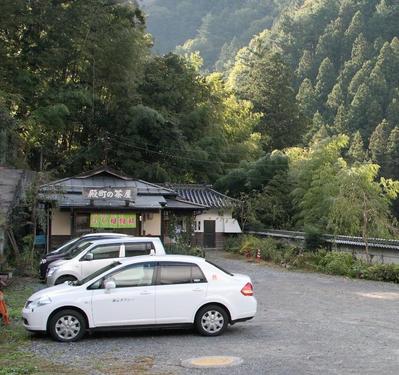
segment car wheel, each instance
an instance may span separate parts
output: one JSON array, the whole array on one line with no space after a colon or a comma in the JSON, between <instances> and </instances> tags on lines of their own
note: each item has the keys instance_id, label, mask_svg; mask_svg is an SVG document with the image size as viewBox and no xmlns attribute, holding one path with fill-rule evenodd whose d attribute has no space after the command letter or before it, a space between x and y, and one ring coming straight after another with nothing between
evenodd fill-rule
<instances>
[{"instance_id":1,"label":"car wheel","mask_svg":"<svg viewBox=\"0 0 399 375\"><path fill-rule=\"evenodd\" d=\"M195 324L197 329L201 335L208 336L215 336L219 335L223 333L227 327L228 323L228 315L225 309L219 306L215 305L209 305L204 307L199 310L196 316Z\"/></svg>"},{"instance_id":2,"label":"car wheel","mask_svg":"<svg viewBox=\"0 0 399 375\"><path fill-rule=\"evenodd\" d=\"M82 314L74 310L62 310L54 315L51 319L49 323L49 332L53 339L58 341L65 342L71 342L76 341L80 339L84 336L87 327L86 322Z\"/></svg>"},{"instance_id":3,"label":"car wheel","mask_svg":"<svg viewBox=\"0 0 399 375\"><path fill-rule=\"evenodd\" d=\"M77 279L73 276L72 276L66 275L68 276L62 276L60 277L56 280L54 285L58 285L66 282L67 281L76 281Z\"/></svg>"}]
</instances>

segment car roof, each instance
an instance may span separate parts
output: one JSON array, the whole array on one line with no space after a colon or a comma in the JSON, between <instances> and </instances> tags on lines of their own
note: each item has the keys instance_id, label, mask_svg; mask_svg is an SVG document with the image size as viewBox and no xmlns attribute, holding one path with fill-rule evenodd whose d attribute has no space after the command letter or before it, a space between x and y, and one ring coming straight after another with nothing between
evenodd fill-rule
<instances>
[{"instance_id":1,"label":"car roof","mask_svg":"<svg viewBox=\"0 0 399 375\"><path fill-rule=\"evenodd\" d=\"M121 258L117 261L124 265L132 263L155 261L186 262L193 262L197 263L205 262L205 259L200 257L185 255L171 255L165 254L167 255L142 255L133 257L125 258Z\"/></svg>"},{"instance_id":2,"label":"car roof","mask_svg":"<svg viewBox=\"0 0 399 375\"><path fill-rule=\"evenodd\" d=\"M159 241L159 237L132 237L126 236L128 237L119 238L119 237L104 239L98 239L90 241L93 244L100 244L119 243L126 243L131 242L136 243L134 242L153 241Z\"/></svg>"},{"instance_id":3,"label":"car roof","mask_svg":"<svg viewBox=\"0 0 399 375\"><path fill-rule=\"evenodd\" d=\"M92 233L86 234L80 237L83 238L95 236L100 236L98 237L105 236L124 237L126 237L130 235L119 233L110 233L105 232L97 233L96 232Z\"/></svg>"}]
</instances>

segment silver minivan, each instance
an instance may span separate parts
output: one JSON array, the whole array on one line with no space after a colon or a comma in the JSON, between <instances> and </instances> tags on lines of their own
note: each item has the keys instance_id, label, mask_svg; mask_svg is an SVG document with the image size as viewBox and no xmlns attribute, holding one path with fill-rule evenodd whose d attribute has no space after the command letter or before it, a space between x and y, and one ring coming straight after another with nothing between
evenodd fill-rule
<instances>
[{"instance_id":1,"label":"silver minivan","mask_svg":"<svg viewBox=\"0 0 399 375\"><path fill-rule=\"evenodd\" d=\"M141 255L148 255L153 254L160 255L164 255L165 251L162 243L160 239L155 237L125 237L102 240L97 240L83 243L71 252L67 258L53 262L50 266L47 272L47 285L51 286L63 283L67 281L73 281L80 280L121 258L126 258Z\"/></svg>"}]
</instances>

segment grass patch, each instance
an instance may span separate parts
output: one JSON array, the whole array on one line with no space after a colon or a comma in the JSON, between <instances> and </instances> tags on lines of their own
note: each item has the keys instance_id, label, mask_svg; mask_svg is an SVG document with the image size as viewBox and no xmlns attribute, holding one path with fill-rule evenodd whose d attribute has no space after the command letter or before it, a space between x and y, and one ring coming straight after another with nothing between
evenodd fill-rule
<instances>
[{"instance_id":1,"label":"grass patch","mask_svg":"<svg viewBox=\"0 0 399 375\"><path fill-rule=\"evenodd\" d=\"M362 279L399 283L399 265L395 264L369 264L357 258L353 255L347 252L329 251L321 249L316 251L306 251L302 248L290 245L285 242L269 238L261 238L253 236L241 236L232 239L226 243L225 250L233 254L245 255L249 258L255 258L258 252L262 260L287 268L311 271Z\"/></svg>"},{"instance_id":2,"label":"grass patch","mask_svg":"<svg viewBox=\"0 0 399 375\"><path fill-rule=\"evenodd\" d=\"M23 327L21 321L21 311L28 297L36 291L40 286L36 279L29 278L15 278L13 283L3 291L10 316L11 324L8 326L0 325L0 375L25 375L30 374L53 375L54 373L63 374L78 374L78 372L66 370L64 366L57 365L29 353L28 349L31 336Z\"/></svg>"}]
</instances>

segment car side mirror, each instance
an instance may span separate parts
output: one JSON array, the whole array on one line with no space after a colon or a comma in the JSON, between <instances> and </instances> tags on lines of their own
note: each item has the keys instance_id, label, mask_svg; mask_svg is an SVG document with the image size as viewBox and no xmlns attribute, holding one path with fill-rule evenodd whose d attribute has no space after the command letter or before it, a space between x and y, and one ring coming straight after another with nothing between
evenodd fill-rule
<instances>
[{"instance_id":1,"label":"car side mirror","mask_svg":"<svg viewBox=\"0 0 399 375\"><path fill-rule=\"evenodd\" d=\"M93 260L94 257L92 253L88 252L90 253L85 254L85 256L83 258L84 260L89 261Z\"/></svg>"},{"instance_id":2,"label":"car side mirror","mask_svg":"<svg viewBox=\"0 0 399 375\"><path fill-rule=\"evenodd\" d=\"M109 290L114 289L116 288L116 284L114 280L106 280L105 283L105 290L107 291L111 291Z\"/></svg>"}]
</instances>

